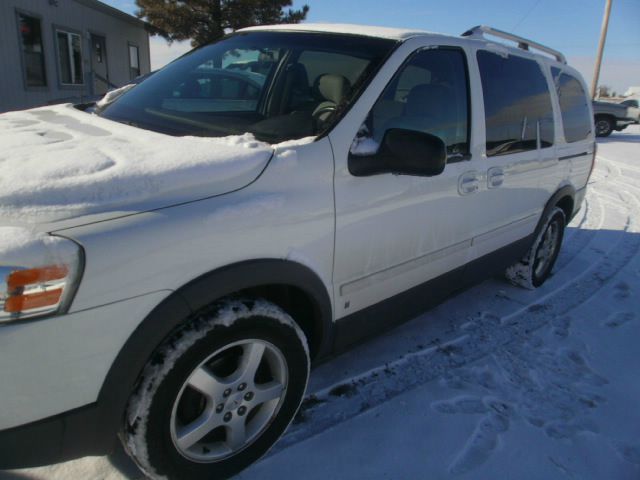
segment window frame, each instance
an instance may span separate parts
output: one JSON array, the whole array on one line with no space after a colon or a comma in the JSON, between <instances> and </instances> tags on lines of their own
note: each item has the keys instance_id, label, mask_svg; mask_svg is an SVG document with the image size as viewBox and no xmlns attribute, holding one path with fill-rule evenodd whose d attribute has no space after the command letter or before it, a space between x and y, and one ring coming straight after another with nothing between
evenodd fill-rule
<instances>
[{"instance_id":1,"label":"window frame","mask_svg":"<svg viewBox=\"0 0 640 480\"><path fill-rule=\"evenodd\" d=\"M43 18L40 14L19 8L14 8L15 17L15 21L21 66L21 71L23 80L23 84L25 91L49 91L50 89L49 75L47 69L47 61L45 51L45 35L43 25ZM22 36L20 30L20 15L37 19L40 25L42 54L42 61L44 77L44 85L29 85L27 80L26 63L24 56L24 46Z\"/></svg>"},{"instance_id":2,"label":"window frame","mask_svg":"<svg viewBox=\"0 0 640 480\"><path fill-rule=\"evenodd\" d=\"M133 80L139 76L143 75L140 60L140 49L138 44L128 41L127 44L127 56L129 75L129 80ZM138 67L138 75L134 76L131 75L133 67L131 65L131 47L135 47L136 51Z\"/></svg>"},{"instance_id":3,"label":"window frame","mask_svg":"<svg viewBox=\"0 0 640 480\"><path fill-rule=\"evenodd\" d=\"M458 51L462 54L464 69L466 75L465 90L467 97L467 112L466 153L457 155L455 158L450 158L448 153L447 155L446 165L464 161L468 161L472 159L472 145L471 141L473 116L472 109L470 74L468 52L463 46L446 44L422 45L409 53L402 63L393 74L391 78L384 87L367 114L363 123L365 122L375 106L393 83L397 81L400 73L416 56L423 52L435 50L443 50Z\"/></svg>"},{"instance_id":4,"label":"window frame","mask_svg":"<svg viewBox=\"0 0 640 480\"><path fill-rule=\"evenodd\" d=\"M53 33L55 49L56 63L58 78L58 85L60 89L75 90L82 89L86 86L85 73L85 68L84 64L85 60L82 32L74 29L59 25L53 24ZM83 83L64 83L62 80L62 68L60 54L60 47L58 37L58 33L63 33L67 35L67 43L70 35L74 35L79 36L81 77ZM70 49L69 54L70 67L72 63L72 54Z\"/></svg>"},{"instance_id":5,"label":"window frame","mask_svg":"<svg viewBox=\"0 0 640 480\"><path fill-rule=\"evenodd\" d=\"M558 98L553 81L549 84L549 79L547 73L547 66L534 55L522 55L517 51L513 51L501 48L493 48L487 45L483 45L476 48L474 52L475 62L477 69L478 79L484 118L484 135L483 148L484 154L487 158L504 156L509 155L524 155L542 151L554 148L557 144L558 138L558 124L556 120L555 103L554 97ZM487 117L485 101L485 91L482 81L482 74L480 61L478 56L480 52L485 52L500 56L504 58L515 57L532 62L537 66L548 93L551 118L553 123L553 131L552 140L550 144L546 146L542 146L542 140L539 134L539 129L536 138L536 148L518 151L510 151L489 155L487 152ZM551 74L551 80L554 80Z\"/></svg>"}]
</instances>

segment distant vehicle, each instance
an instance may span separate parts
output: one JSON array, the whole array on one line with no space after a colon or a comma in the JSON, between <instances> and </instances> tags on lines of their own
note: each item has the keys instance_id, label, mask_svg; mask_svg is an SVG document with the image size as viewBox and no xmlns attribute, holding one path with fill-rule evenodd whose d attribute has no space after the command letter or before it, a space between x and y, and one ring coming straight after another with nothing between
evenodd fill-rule
<instances>
[{"instance_id":1,"label":"distant vehicle","mask_svg":"<svg viewBox=\"0 0 640 480\"><path fill-rule=\"evenodd\" d=\"M596 136L601 137L607 137L614 131L622 131L630 125L638 122L638 113L633 117L632 107L629 107L625 104L617 104L612 102L594 101L592 102L593 106L595 129Z\"/></svg>"},{"instance_id":2,"label":"distant vehicle","mask_svg":"<svg viewBox=\"0 0 640 480\"><path fill-rule=\"evenodd\" d=\"M636 99L629 99L624 101L620 102L620 105L626 105L629 110L631 118L635 118L636 124L640 123L640 100Z\"/></svg>"}]
</instances>

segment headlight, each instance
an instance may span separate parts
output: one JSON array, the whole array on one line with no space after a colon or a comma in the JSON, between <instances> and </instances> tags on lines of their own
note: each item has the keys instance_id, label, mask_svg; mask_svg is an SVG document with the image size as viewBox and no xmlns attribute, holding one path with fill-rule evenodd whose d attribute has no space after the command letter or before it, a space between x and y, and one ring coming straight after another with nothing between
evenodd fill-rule
<instances>
[{"instance_id":1,"label":"headlight","mask_svg":"<svg viewBox=\"0 0 640 480\"><path fill-rule=\"evenodd\" d=\"M66 312L76 292L83 268L83 252L81 247L74 242L65 238L41 234L27 234L24 229L6 227L0 229L0 244L0 323Z\"/></svg>"}]
</instances>

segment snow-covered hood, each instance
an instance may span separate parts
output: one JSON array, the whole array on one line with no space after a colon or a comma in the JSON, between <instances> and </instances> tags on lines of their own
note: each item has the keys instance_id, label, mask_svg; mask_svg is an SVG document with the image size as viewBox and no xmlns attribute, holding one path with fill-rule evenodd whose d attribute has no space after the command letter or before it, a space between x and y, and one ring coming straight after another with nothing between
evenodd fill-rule
<instances>
[{"instance_id":1,"label":"snow-covered hood","mask_svg":"<svg viewBox=\"0 0 640 480\"><path fill-rule=\"evenodd\" d=\"M250 134L221 138L173 137L125 125L77 110L71 104L0 114L0 224L49 224L76 218L79 225L90 216L109 218L172 205L177 203L226 193L244 187L258 177L272 156L273 147L258 141Z\"/></svg>"}]
</instances>

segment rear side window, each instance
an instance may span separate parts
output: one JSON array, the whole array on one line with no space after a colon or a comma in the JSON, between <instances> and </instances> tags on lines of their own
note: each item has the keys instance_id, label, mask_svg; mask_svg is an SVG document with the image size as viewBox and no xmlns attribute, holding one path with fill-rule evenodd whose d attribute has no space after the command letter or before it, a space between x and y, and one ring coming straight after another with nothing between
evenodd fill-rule
<instances>
[{"instance_id":1,"label":"rear side window","mask_svg":"<svg viewBox=\"0 0 640 480\"><path fill-rule=\"evenodd\" d=\"M581 84L576 78L568 74L564 73L559 68L552 68L552 73L558 94L562 117L564 130L564 134L566 141L570 143L586 139L591 132L591 118L588 105L589 101Z\"/></svg>"},{"instance_id":2,"label":"rear side window","mask_svg":"<svg viewBox=\"0 0 640 480\"><path fill-rule=\"evenodd\" d=\"M506 56L487 51L479 51L477 55L480 71L483 91L486 122L486 148L488 156L522 152L536 149L539 145L543 148L553 145L554 131L553 114L550 94L548 85L540 67L535 61L512 55Z\"/></svg>"}]
</instances>

